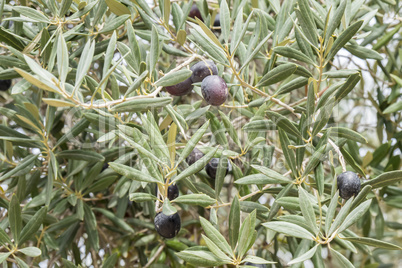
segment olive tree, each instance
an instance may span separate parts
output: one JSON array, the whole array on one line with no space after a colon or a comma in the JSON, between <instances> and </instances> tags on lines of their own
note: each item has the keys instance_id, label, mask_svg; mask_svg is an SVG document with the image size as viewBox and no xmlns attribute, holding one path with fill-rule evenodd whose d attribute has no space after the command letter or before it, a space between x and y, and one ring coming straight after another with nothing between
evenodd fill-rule
<instances>
[{"instance_id":1,"label":"olive tree","mask_svg":"<svg viewBox=\"0 0 402 268\"><path fill-rule=\"evenodd\" d=\"M1 23L0 28L0 191L0 262L5 267L300 267L388 267L401 265L402 193L401 183L402 117L401 92L402 78L401 4L399 0L368 1L360 0L251 0L148 1L144 0L50 0L14 1L2 0L0 4Z\"/></svg>"}]
</instances>

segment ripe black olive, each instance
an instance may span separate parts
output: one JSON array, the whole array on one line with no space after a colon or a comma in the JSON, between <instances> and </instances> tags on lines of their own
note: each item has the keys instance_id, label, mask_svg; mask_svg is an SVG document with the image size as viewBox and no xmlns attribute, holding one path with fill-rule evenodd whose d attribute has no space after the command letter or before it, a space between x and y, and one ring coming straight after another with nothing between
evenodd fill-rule
<instances>
[{"instance_id":1,"label":"ripe black olive","mask_svg":"<svg viewBox=\"0 0 402 268\"><path fill-rule=\"evenodd\" d=\"M202 21L203 21L203 17L202 19L201 13L196 4L193 4L190 11L188 16L194 19L196 18L196 17Z\"/></svg>"},{"instance_id":2,"label":"ripe black olive","mask_svg":"<svg viewBox=\"0 0 402 268\"><path fill-rule=\"evenodd\" d=\"M222 105L226 100L228 96L228 88L226 82L222 78L217 75L212 75L205 77L203 81L202 80L201 88L202 94L207 103L211 105L218 106Z\"/></svg>"},{"instance_id":3,"label":"ripe black olive","mask_svg":"<svg viewBox=\"0 0 402 268\"><path fill-rule=\"evenodd\" d=\"M187 78L186 80L175 85L170 86L166 86L165 88L171 95L178 96L182 96L187 94L190 93L193 88L192 82L191 78Z\"/></svg>"},{"instance_id":4,"label":"ripe black olive","mask_svg":"<svg viewBox=\"0 0 402 268\"><path fill-rule=\"evenodd\" d=\"M212 60L208 60L206 61L201 61L197 63L190 68L193 73L192 74L191 79L194 83L203 81L204 78L211 75L217 75L218 71L217 67Z\"/></svg>"},{"instance_id":5,"label":"ripe black olive","mask_svg":"<svg viewBox=\"0 0 402 268\"><path fill-rule=\"evenodd\" d=\"M186 163L187 161L188 165L192 165L193 164L204 156L204 155L199 149L195 148L193 150L186 159Z\"/></svg>"},{"instance_id":6,"label":"ripe black olive","mask_svg":"<svg viewBox=\"0 0 402 268\"><path fill-rule=\"evenodd\" d=\"M355 196L360 192L361 184L360 180L357 175L357 174L351 171L347 171L342 173L337 177L337 185L339 190L339 194L342 198L347 200L353 196Z\"/></svg>"},{"instance_id":7,"label":"ripe black olive","mask_svg":"<svg viewBox=\"0 0 402 268\"><path fill-rule=\"evenodd\" d=\"M220 159L218 158L212 158L208 164L206 165L205 169L208 175L213 179L215 179L216 178L217 170L219 166L219 163ZM226 172L227 175L229 168L229 160L228 162Z\"/></svg>"},{"instance_id":8,"label":"ripe black olive","mask_svg":"<svg viewBox=\"0 0 402 268\"><path fill-rule=\"evenodd\" d=\"M176 213L168 216L160 212L155 216L154 223L155 228L159 235L160 235L165 238L172 238L176 236L180 230L181 226L181 221L180 216Z\"/></svg>"},{"instance_id":9,"label":"ripe black olive","mask_svg":"<svg viewBox=\"0 0 402 268\"><path fill-rule=\"evenodd\" d=\"M11 80L9 79L5 80L0 80L0 91L6 91L10 88L11 84Z\"/></svg>"}]
</instances>

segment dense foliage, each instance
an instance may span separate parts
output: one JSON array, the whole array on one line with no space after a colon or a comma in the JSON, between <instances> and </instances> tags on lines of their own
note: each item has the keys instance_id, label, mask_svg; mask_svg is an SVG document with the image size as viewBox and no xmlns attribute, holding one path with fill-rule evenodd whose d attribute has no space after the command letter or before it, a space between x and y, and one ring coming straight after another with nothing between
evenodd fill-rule
<instances>
[{"instance_id":1,"label":"dense foliage","mask_svg":"<svg viewBox=\"0 0 402 268\"><path fill-rule=\"evenodd\" d=\"M262 267L396 267L401 265L402 193L401 185L402 115L401 95L402 77L401 3L397 0L288 0L216 1L74 0L0 1L0 124L0 210L0 262L5 267L186 267L245 267L258 264Z\"/></svg>"}]
</instances>

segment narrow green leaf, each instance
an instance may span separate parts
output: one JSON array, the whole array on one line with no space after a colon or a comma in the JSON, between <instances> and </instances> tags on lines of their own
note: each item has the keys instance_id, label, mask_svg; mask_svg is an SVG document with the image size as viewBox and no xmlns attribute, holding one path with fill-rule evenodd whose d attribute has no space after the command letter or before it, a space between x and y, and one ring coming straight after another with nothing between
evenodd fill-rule
<instances>
[{"instance_id":1,"label":"narrow green leaf","mask_svg":"<svg viewBox=\"0 0 402 268\"><path fill-rule=\"evenodd\" d=\"M300 11L296 9L296 13L297 17L298 18L304 33L314 45L317 43L317 35L318 35L316 31L317 27L316 27L311 9L309 5L309 1L307 0L299 0L298 2Z\"/></svg>"},{"instance_id":2,"label":"narrow green leaf","mask_svg":"<svg viewBox=\"0 0 402 268\"><path fill-rule=\"evenodd\" d=\"M219 111L220 116L229 135L236 144L237 145L240 147L241 147L241 144L236 131L233 125L228 116L223 113L224 112Z\"/></svg>"},{"instance_id":3,"label":"narrow green leaf","mask_svg":"<svg viewBox=\"0 0 402 268\"><path fill-rule=\"evenodd\" d=\"M347 0L342 0L339 5L335 12L335 13L330 20L326 31L325 39L326 43L327 43L329 39L334 32L338 27L341 22L343 15L344 15L346 6Z\"/></svg>"},{"instance_id":4,"label":"narrow green leaf","mask_svg":"<svg viewBox=\"0 0 402 268\"><path fill-rule=\"evenodd\" d=\"M74 149L76 150L65 150L58 153L57 156L62 158L69 159L79 160L90 161L98 162L101 161L103 162L105 159L102 155L93 151Z\"/></svg>"},{"instance_id":5,"label":"narrow green leaf","mask_svg":"<svg viewBox=\"0 0 402 268\"><path fill-rule=\"evenodd\" d=\"M18 245L21 231L22 229L22 225L21 210L20 203L17 196L13 194L10 202L8 215L10 226L11 232L13 236L16 245Z\"/></svg>"},{"instance_id":6,"label":"narrow green leaf","mask_svg":"<svg viewBox=\"0 0 402 268\"><path fill-rule=\"evenodd\" d=\"M369 185L365 185L360 191L358 195L355 197L351 207L352 210L356 208L357 206L361 204L361 202L365 201L366 196L371 192L372 188L373 187Z\"/></svg>"},{"instance_id":7,"label":"narrow green leaf","mask_svg":"<svg viewBox=\"0 0 402 268\"><path fill-rule=\"evenodd\" d=\"M237 196L236 195L233 199L230 210L229 217L229 241L232 248L235 248L238 240L239 235L240 221L240 209L239 200Z\"/></svg>"},{"instance_id":8,"label":"narrow green leaf","mask_svg":"<svg viewBox=\"0 0 402 268\"><path fill-rule=\"evenodd\" d=\"M305 229L298 225L292 223L280 221L276 221L274 222L268 222L261 224L265 227L279 233L283 233L289 236L305 239L312 240L314 240L314 235Z\"/></svg>"},{"instance_id":9,"label":"narrow green leaf","mask_svg":"<svg viewBox=\"0 0 402 268\"><path fill-rule=\"evenodd\" d=\"M231 260L217 245L206 236L202 234L202 238L203 238L209 250L220 259L226 262L226 263L230 263L231 261Z\"/></svg>"},{"instance_id":10,"label":"narrow green leaf","mask_svg":"<svg viewBox=\"0 0 402 268\"><path fill-rule=\"evenodd\" d=\"M350 198L344 205L339 212L333 223L332 223L327 235L330 236L342 225L349 213L351 205L353 201L353 198ZM340 231L337 232L340 233Z\"/></svg>"},{"instance_id":11,"label":"narrow green leaf","mask_svg":"<svg viewBox=\"0 0 402 268\"><path fill-rule=\"evenodd\" d=\"M215 203L217 201L216 200L205 194L185 194L187 195L182 195L173 200L172 203L180 203L190 205L198 205L204 207L206 207Z\"/></svg>"},{"instance_id":12,"label":"narrow green leaf","mask_svg":"<svg viewBox=\"0 0 402 268\"><path fill-rule=\"evenodd\" d=\"M317 135L327 124L332 114L332 112L336 102L335 103L335 98L332 98L329 102L322 107L320 109L320 113L317 118L315 122L314 121L313 129L312 133L313 137Z\"/></svg>"},{"instance_id":13,"label":"narrow green leaf","mask_svg":"<svg viewBox=\"0 0 402 268\"><path fill-rule=\"evenodd\" d=\"M115 267L115 265L118 259L118 253L113 253L113 254L107 257L104 262L102 266L102 268L111 268Z\"/></svg>"},{"instance_id":14,"label":"narrow green leaf","mask_svg":"<svg viewBox=\"0 0 402 268\"><path fill-rule=\"evenodd\" d=\"M157 81L155 83L156 86L170 86L175 85L185 80L191 76L192 75L192 71L188 69L184 68L184 69L168 74L164 76Z\"/></svg>"},{"instance_id":15,"label":"narrow green leaf","mask_svg":"<svg viewBox=\"0 0 402 268\"><path fill-rule=\"evenodd\" d=\"M172 180L172 182L176 182L184 178L186 178L198 172L203 168L205 167L205 166L213 157L218 148L217 146L216 148L215 148L211 150L205 155L188 168L183 171L177 176Z\"/></svg>"},{"instance_id":16,"label":"narrow green leaf","mask_svg":"<svg viewBox=\"0 0 402 268\"><path fill-rule=\"evenodd\" d=\"M401 169L396 171L392 171L384 173L380 175L375 178L368 181L362 184L362 187L365 187L367 185L371 185L373 189L380 188L387 186L392 185L400 181L402 181L402 173Z\"/></svg>"},{"instance_id":17,"label":"narrow green leaf","mask_svg":"<svg viewBox=\"0 0 402 268\"><path fill-rule=\"evenodd\" d=\"M319 231L316 221L315 213L309 197L308 196L307 192L301 187L299 187L299 201L301 210L303 215L306 220L307 223L312 230L314 230L314 234L317 235ZM314 253L310 254L313 255Z\"/></svg>"},{"instance_id":18,"label":"narrow green leaf","mask_svg":"<svg viewBox=\"0 0 402 268\"><path fill-rule=\"evenodd\" d=\"M336 101L339 101L352 91L353 89L360 80L360 73L356 73L358 74L351 75L343 85L336 91L335 96Z\"/></svg>"},{"instance_id":19,"label":"narrow green leaf","mask_svg":"<svg viewBox=\"0 0 402 268\"><path fill-rule=\"evenodd\" d=\"M67 47L63 34L60 33L59 36L57 44L57 64L60 82L63 84L65 83L66 79L69 69L69 62L68 51Z\"/></svg>"},{"instance_id":20,"label":"narrow green leaf","mask_svg":"<svg viewBox=\"0 0 402 268\"><path fill-rule=\"evenodd\" d=\"M149 68L148 70L151 77L152 75L152 74L155 69L156 64L159 58L160 52L161 52L160 47L160 43L158 31L155 26L156 25L152 25L151 40L151 46L149 54Z\"/></svg>"},{"instance_id":21,"label":"narrow green leaf","mask_svg":"<svg viewBox=\"0 0 402 268\"><path fill-rule=\"evenodd\" d=\"M299 131L295 125L286 117L278 113L270 111L266 111L266 112L273 122L279 127L288 133L296 137L302 138L302 137Z\"/></svg>"},{"instance_id":22,"label":"narrow green leaf","mask_svg":"<svg viewBox=\"0 0 402 268\"><path fill-rule=\"evenodd\" d=\"M121 164L111 162L109 165L113 170L122 175L125 176L130 179L139 181L150 182L162 182L157 179L150 176L145 173L131 167Z\"/></svg>"},{"instance_id":23,"label":"narrow green leaf","mask_svg":"<svg viewBox=\"0 0 402 268\"><path fill-rule=\"evenodd\" d=\"M153 201L157 200L157 197L151 194L147 193L131 193L129 196L130 201L136 202L140 202Z\"/></svg>"},{"instance_id":24,"label":"narrow green leaf","mask_svg":"<svg viewBox=\"0 0 402 268\"><path fill-rule=\"evenodd\" d=\"M168 216L177 213L177 209L171 204L169 199L167 197L164 201L162 211L162 213Z\"/></svg>"},{"instance_id":25,"label":"narrow green leaf","mask_svg":"<svg viewBox=\"0 0 402 268\"><path fill-rule=\"evenodd\" d=\"M243 257L246 253L248 251L248 247L253 238L253 236L255 233L256 210L249 214L243 222L241 226L238 241L238 252L237 256Z\"/></svg>"},{"instance_id":26,"label":"narrow green leaf","mask_svg":"<svg viewBox=\"0 0 402 268\"><path fill-rule=\"evenodd\" d=\"M183 150L177 163L177 165L181 163L182 161L188 157L188 156L194 149L205 133L209 126L209 121L207 121L195 132L185 146Z\"/></svg>"},{"instance_id":27,"label":"narrow green leaf","mask_svg":"<svg viewBox=\"0 0 402 268\"><path fill-rule=\"evenodd\" d=\"M371 59L382 60L383 58L379 53L374 50L362 46L356 45L347 45L349 44L345 45L345 49L346 49L352 54L362 59Z\"/></svg>"},{"instance_id":28,"label":"narrow green leaf","mask_svg":"<svg viewBox=\"0 0 402 268\"><path fill-rule=\"evenodd\" d=\"M329 128L331 129L330 135L333 136L337 137L344 138L362 143L367 143L367 139L359 133L351 129L342 127L333 127Z\"/></svg>"},{"instance_id":29,"label":"narrow green leaf","mask_svg":"<svg viewBox=\"0 0 402 268\"><path fill-rule=\"evenodd\" d=\"M387 107L383 112L385 114L394 113L399 111L402 110L402 102L400 101L396 101L396 102Z\"/></svg>"},{"instance_id":30,"label":"narrow green leaf","mask_svg":"<svg viewBox=\"0 0 402 268\"><path fill-rule=\"evenodd\" d=\"M273 49L275 53L279 54L288 58L291 58L297 60L313 65L315 64L315 62L303 53L297 50L290 47L278 46Z\"/></svg>"},{"instance_id":31,"label":"narrow green leaf","mask_svg":"<svg viewBox=\"0 0 402 268\"><path fill-rule=\"evenodd\" d=\"M147 71L149 70L145 70L141 75L137 77L135 81L129 86L125 94L125 96L126 96L139 88L147 76L149 72Z\"/></svg>"},{"instance_id":32,"label":"narrow green leaf","mask_svg":"<svg viewBox=\"0 0 402 268\"><path fill-rule=\"evenodd\" d=\"M118 217L112 212L108 210L101 208L93 208L94 213L95 212L98 212L102 214L112 222L118 227L125 231L129 233L135 233L135 232L129 224L128 224L122 219Z\"/></svg>"},{"instance_id":33,"label":"narrow green leaf","mask_svg":"<svg viewBox=\"0 0 402 268\"><path fill-rule=\"evenodd\" d=\"M12 245L12 242L7 233L1 228L0 229L0 241L1 245L5 246L10 245Z\"/></svg>"},{"instance_id":34,"label":"narrow green leaf","mask_svg":"<svg viewBox=\"0 0 402 268\"><path fill-rule=\"evenodd\" d=\"M292 261L288 262L288 265L292 265L298 263L299 263L312 258L315 253L317 249L320 244L316 244L315 246L303 254L299 256L298 257L293 259Z\"/></svg>"},{"instance_id":35,"label":"narrow green leaf","mask_svg":"<svg viewBox=\"0 0 402 268\"><path fill-rule=\"evenodd\" d=\"M111 31L115 30L119 27L124 24L126 20L130 18L130 15L128 14L122 14L124 15L117 16L111 20L107 23L105 25L99 32L100 34L107 33Z\"/></svg>"},{"instance_id":36,"label":"narrow green leaf","mask_svg":"<svg viewBox=\"0 0 402 268\"><path fill-rule=\"evenodd\" d=\"M264 75L258 83L257 83L256 87L262 87L271 85L279 82L282 81L291 75L296 71L297 67L295 64L290 63L286 63L278 66L273 69Z\"/></svg>"},{"instance_id":37,"label":"narrow green leaf","mask_svg":"<svg viewBox=\"0 0 402 268\"><path fill-rule=\"evenodd\" d=\"M8 253L0 253L0 263L2 263L7 260L7 259L11 254L11 252L6 252Z\"/></svg>"},{"instance_id":38,"label":"narrow green leaf","mask_svg":"<svg viewBox=\"0 0 402 268\"><path fill-rule=\"evenodd\" d=\"M364 215L369 208L372 200L367 200L361 204L352 211L351 212L342 223L339 228L338 233L340 233L352 225L359 219Z\"/></svg>"},{"instance_id":39,"label":"narrow green leaf","mask_svg":"<svg viewBox=\"0 0 402 268\"><path fill-rule=\"evenodd\" d=\"M327 61L331 60L337 53L341 48L345 46L345 45L357 32L360 28L363 22L364 21L359 21L357 22L356 22L350 26L344 31L342 33L334 42L327 56Z\"/></svg>"},{"instance_id":40,"label":"narrow green leaf","mask_svg":"<svg viewBox=\"0 0 402 268\"><path fill-rule=\"evenodd\" d=\"M164 0L164 5L163 12L164 22L165 22L167 26L169 23L170 16L171 4L169 0Z\"/></svg>"},{"instance_id":41,"label":"narrow green leaf","mask_svg":"<svg viewBox=\"0 0 402 268\"><path fill-rule=\"evenodd\" d=\"M227 173L229 163L228 158L227 151L223 151L220 158L219 159L218 167L216 172L215 181L215 194L216 194L215 198L218 199L223 186L224 180Z\"/></svg>"},{"instance_id":42,"label":"narrow green leaf","mask_svg":"<svg viewBox=\"0 0 402 268\"><path fill-rule=\"evenodd\" d=\"M95 42L94 40L91 44L90 39L86 44L80 57L80 61L79 61L76 73L75 82L75 90L79 88L87 73L92 63L93 58L95 49Z\"/></svg>"},{"instance_id":43,"label":"narrow green leaf","mask_svg":"<svg viewBox=\"0 0 402 268\"><path fill-rule=\"evenodd\" d=\"M235 181L236 184L247 185L253 184L262 185L270 184L287 183L291 182L290 180L286 179L287 180L275 178L267 176L263 174L253 174L244 177Z\"/></svg>"},{"instance_id":44,"label":"narrow green leaf","mask_svg":"<svg viewBox=\"0 0 402 268\"><path fill-rule=\"evenodd\" d=\"M37 257L41 255L41 250L39 248L35 247L28 247L20 249L18 251L28 256L33 257Z\"/></svg>"},{"instance_id":45,"label":"narrow green leaf","mask_svg":"<svg viewBox=\"0 0 402 268\"><path fill-rule=\"evenodd\" d=\"M13 10L17 11L19 13L24 16L37 22L51 23L51 21L43 14L37 10L26 6L13 6Z\"/></svg>"},{"instance_id":46,"label":"narrow green leaf","mask_svg":"<svg viewBox=\"0 0 402 268\"><path fill-rule=\"evenodd\" d=\"M230 11L226 0L224 0L220 2L220 17L221 29L223 37L223 38L227 44L229 39L230 33Z\"/></svg>"},{"instance_id":47,"label":"narrow green leaf","mask_svg":"<svg viewBox=\"0 0 402 268\"><path fill-rule=\"evenodd\" d=\"M296 89L298 89L308 84L308 78L304 77L298 77L294 79L285 84L282 84L276 92L275 95L279 95L288 93Z\"/></svg>"},{"instance_id":48,"label":"narrow green leaf","mask_svg":"<svg viewBox=\"0 0 402 268\"><path fill-rule=\"evenodd\" d=\"M248 255L243 259L243 262L249 262L255 264L273 264L277 262L268 261L262 258L256 256ZM249 266L250 268L250 265Z\"/></svg>"},{"instance_id":49,"label":"narrow green leaf","mask_svg":"<svg viewBox=\"0 0 402 268\"><path fill-rule=\"evenodd\" d=\"M19 172L31 166L37 158L37 155L27 155L23 160L19 162L17 166L8 172L4 174L0 177L0 181L2 181L13 176Z\"/></svg>"},{"instance_id":50,"label":"narrow green leaf","mask_svg":"<svg viewBox=\"0 0 402 268\"><path fill-rule=\"evenodd\" d=\"M220 266L226 264L226 262L216 256L216 255L209 251L207 247L201 247L203 248L196 247L192 247L178 253L176 253L177 256L187 262L197 267L209 267Z\"/></svg>"},{"instance_id":51,"label":"narrow green leaf","mask_svg":"<svg viewBox=\"0 0 402 268\"><path fill-rule=\"evenodd\" d=\"M356 243L365 244L363 245L373 246L378 248L382 248L390 250L402 250L402 247L399 246L394 244L379 240L367 237L344 237L340 239L342 239Z\"/></svg>"},{"instance_id":52,"label":"narrow green leaf","mask_svg":"<svg viewBox=\"0 0 402 268\"><path fill-rule=\"evenodd\" d=\"M330 249L331 254L335 257L335 258L340 267L349 268L355 268L355 266L343 255L337 251L331 248Z\"/></svg>"},{"instance_id":53,"label":"narrow green leaf","mask_svg":"<svg viewBox=\"0 0 402 268\"><path fill-rule=\"evenodd\" d=\"M326 144L325 144L315 151L313 155L311 156L310 160L307 164L304 171L303 176L304 177L308 175L311 171L313 171L320 161L324 160L325 156Z\"/></svg>"},{"instance_id":54,"label":"narrow green leaf","mask_svg":"<svg viewBox=\"0 0 402 268\"><path fill-rule=\"evenodd\" d=\"M229 245L225 239L219 231L208 221L204 218L200 216L200 222L204 231L208 237L209 238L224 252L229 256L233 256L233 253Z\"/></svg>"},{"instance_id":55,"label":"narrow green leaf","mask_svg":"<svg viewBox=\"0 0 402 268\"><path fill-rule=\"evenodd\" d=\"M290 143L289 139L286 133L281 129L278 130L278 131L283 153L285 157L286 161L290 168L293 174L293 176L298 176L298 173L296 167L296 161L294 152L290 149L287 147L291 144Z\"/></svg>"},{"instance_id":56,"label":"narrow green leaf","mask_svg":"<svg viewBox=\"0 0 402 268\"><path fill-rule=\"evenodd\" d=\"M162 107L172 102L172 98L168 97L162 97L152 98L146 97L148 98L141 98L135 99L118 104L112 107L111 110L113 112L137 112L144 111L157 108Z\"/></svg>"},{"instance_id":57,"label":"narrow green leaf","mask_svg":"<svg viewBox=\"0 0 402 268\"><path fill-rule=\"evenodd\" d=\"M21 244L28 240L34 234L38 231L39 228L43 222L47 214L47 207L42 207L41 209L36 212L24 227L21 232L21 237L20 235L19 243Z\"/></svg>"}]
</instances>

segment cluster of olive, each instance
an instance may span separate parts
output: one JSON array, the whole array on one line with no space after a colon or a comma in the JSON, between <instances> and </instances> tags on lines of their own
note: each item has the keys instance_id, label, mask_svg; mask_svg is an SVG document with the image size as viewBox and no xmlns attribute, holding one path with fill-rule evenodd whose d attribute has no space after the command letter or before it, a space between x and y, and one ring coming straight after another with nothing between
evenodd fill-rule
<instances>
[{"instance_id":1,"label":"cluster of olive","mask_svg":"<svg viewBox=\"0 0 402 268\"><path fill-rule=\"evenodd\" d=\"M175 85L164 87L171 95L178 96L182 96L190 93L193 88L193 83L201 82L201 88L202 94L207 103L211 105L218 106L222 104L226 101L228 94L228 88L226 83L222 77L218 76L218 70L216 65L210 60L205 61L201 61L193 65L190 69L192 73L191 77Z\"/></svg>"},{"instance_id":2,"label":"cluster of olive","mask_svg":"<svg viewBox=\"0 0 402 268\"><path fill-rule=\"evenodd\" d=\"M171 215L166 215L160 212L155 216L154 225L156 230L158 234L165 238L172 238L176 236L180 230L181 226L181 219L177 212ZM219 163L219 158L212 158L208 164L205 167L207 174L213 179L215 179ZM186 159L189 166L193 164L204 156L204 155L199 149L195 148ZM179 191L178 186L173 184L168 187L167 198L171 201L178 197ZM228 173L229 165L229 160L228 163L228 167L226 171L226 175ZM158 187L157 189L157 195L158 193Z\"/></svg>"}]
</instances>

